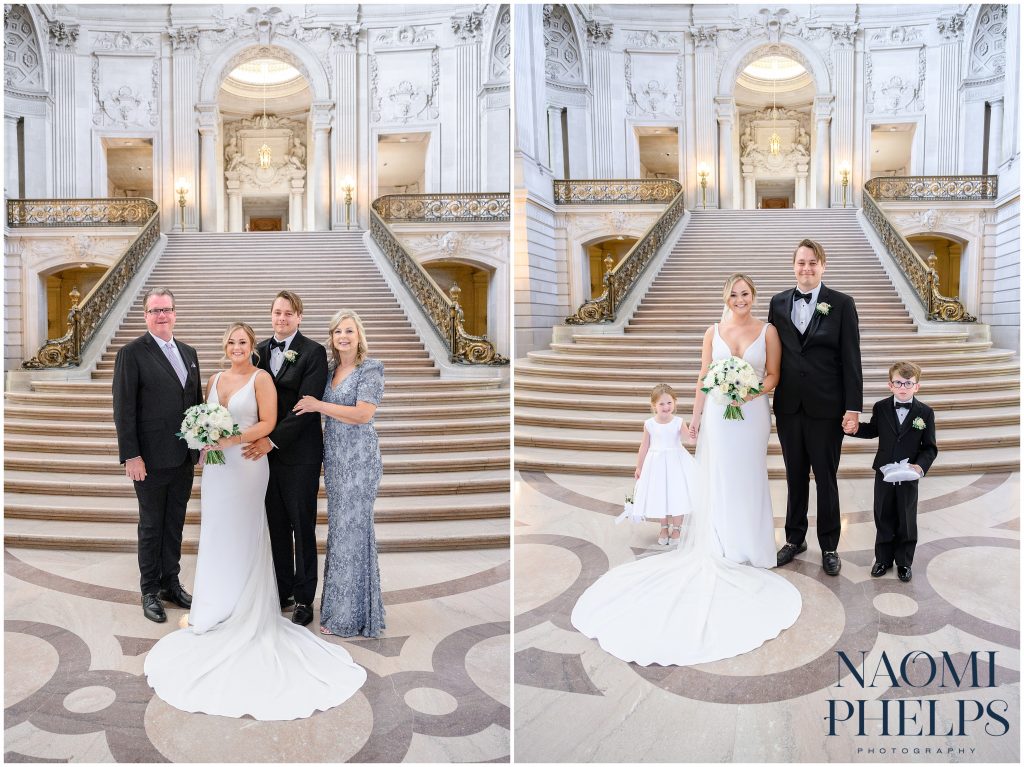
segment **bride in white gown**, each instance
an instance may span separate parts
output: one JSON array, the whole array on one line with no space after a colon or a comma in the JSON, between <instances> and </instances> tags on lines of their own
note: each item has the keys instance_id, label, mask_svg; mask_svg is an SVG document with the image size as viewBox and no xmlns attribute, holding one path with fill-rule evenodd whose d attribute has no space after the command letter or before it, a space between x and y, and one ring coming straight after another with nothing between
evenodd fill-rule
<instances>
[{"instance_id":1,"label":"bride in white gown","mask_svg":"<svg viewBox=\"0 0 1024 767\"><path fill-rule=\"evenodd\" d=\"M269 474L267 458L244 460L240 445L270 433L276 420L276 391L271 376L250 363L256 339L248 324L234 323L225 335L224 348L232 368L211 378L206 399L211 405L225 402L243 435L223 439L224 465L205 465L202 476L202 515L193 599L188 627L163 637L149 652L143 667L149 683L163 700L180 710L234 717L250 715L258 720L285 720L307 717L316 711L335 707L350 697L365 683L366 673L341 646L330 644L282 616L272 561L264 500Z\"/></svg>"},{"instance_id":2,"label":"bride in white gown","mask_svg":"<svg viewBox=\"0 0 1024 767\"><path fill-rule=\"evenodd\" d=\"M753 650L795 623L801 611L800 593L787 579L766 570L776 563L772 513L767 472L767 445L770 429L769 401L763 394L742 405L743 420L724 420L725 406L702 394L698 381L690 436L697 438L698 502L686 520L680 546L668 553L648 557L613 568L583 593L571 614L572 623L585 637L596 638L603 649L620 659L644 665L690 665L724 659ZM712 360L738 356L755 368L766 394L778 383L781 348L775 328L750 316L757 290L748 276L732 274L723 291L728 315L705 333L700 381Z\"/></svg>"}]
</instances>

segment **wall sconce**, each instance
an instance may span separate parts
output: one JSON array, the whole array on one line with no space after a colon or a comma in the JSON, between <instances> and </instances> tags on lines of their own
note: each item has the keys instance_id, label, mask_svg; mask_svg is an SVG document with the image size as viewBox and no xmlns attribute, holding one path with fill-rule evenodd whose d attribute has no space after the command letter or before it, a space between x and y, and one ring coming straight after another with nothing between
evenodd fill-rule
<instances>
[{"instance_id":1,"label":"wall sconce","mask_svg":"<svg viewBox=\"0 0 1024 767\"><path fill-rule=\"evenodd\" d=\"M706 210L707 185L710 172L706 164L702 163L698 166L698 176L701 189L702 207Z\"/></svg>"},{"instance_id":2,"label":"wall sconce","mask_svg":"<svg viewBox=\"0 0 1024 767\"><path fill-rule=\"evenodd\" d=\"M185 178L181 177L177 180L174 192L178 195L178 202L180 209L180 221L181 231L185 232L185 213L186 197L190 191L190 187Z\"/></svg>"},{"instance_id":3,"label":"wall sconce","mask_svg":"<svg viewBox=\"0 0 1024 767\"><path fill-rule=\"evenodd\" d=\"M847 207L847 196L850 177L850 167L844 163L839 170L842 188L842 206L843 208Z\"/></svg>"},{"instance_id":4,"label":"wall sconce","mask_svg":"<svg viewBox=\"0 0 1024 767\"><path fill-rule=\"evenodd\" d=\"M345 193L345 196L344 200L346 213L346 230L350 230L351 218L350 213L351 209L351 205L353 198L352 194L354 190L354 183L350 176L346 176L342 183L342 188Z\"/></svg>"}]
</instances>

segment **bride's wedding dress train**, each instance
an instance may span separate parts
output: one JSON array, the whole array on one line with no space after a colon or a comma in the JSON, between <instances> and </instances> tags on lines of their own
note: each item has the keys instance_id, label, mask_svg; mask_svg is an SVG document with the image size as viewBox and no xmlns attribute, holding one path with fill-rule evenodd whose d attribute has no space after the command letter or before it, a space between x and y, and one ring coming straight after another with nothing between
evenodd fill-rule
<instances>
[{"instance_id":1,"label":"bride's wedding dress train","mask_svg":"<svg viewBox=\"0 0 1024 767\"><path fill-rule=\"evenodd\" d=\"M769 421L767 398L761 397L743 406L744 420L724 421L724 407L709 397L705 403L697 449L699 503L685 521L684 539L676 550L620 565L602 576L580 597L571 615L572 624L585 636L596 639L604 650L623 660L644 665L690 665L728 658L753 650L795 623L802 609L799 591L785 578L762 568L776 565L766 462ZM763 379L766 354L764 328L758 339L742 354ZM730 356L729 348L719 336L716 325L713 352L715 360Z\"/></svg>"},{"instance_id":2,"label":"bride's wedding dress train","mask_svg":"<svg viewBox=\"0 0 1024 767\"><path fill-rule=\"evenodd\" d=\"M163 700L180 710L234 717L249 715L258 720L286 720L306 717L344 702L362 686L367 676L344 648L327 642L281 615L264 503L269 471L266 456L254 462L241 457L241 446L225 449L225 465L205 465L202 478L202 518L190 626L163 637L149 652L143 667L149 683ZM232 396L227 406L243 431L258 421L254 377ZM216 381L211 388L210 404L218 404Z\"/></svg>"}]
</instances>

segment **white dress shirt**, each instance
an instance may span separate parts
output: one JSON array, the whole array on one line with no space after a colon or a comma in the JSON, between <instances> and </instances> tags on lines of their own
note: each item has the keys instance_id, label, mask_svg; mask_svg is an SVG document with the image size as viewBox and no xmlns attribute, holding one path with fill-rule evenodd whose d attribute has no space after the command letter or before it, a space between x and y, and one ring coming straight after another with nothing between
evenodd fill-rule
<instances>
[{"instance_id":1,"label":"white dress shirt","mask_svg":"<svg viewBox=\"0 0 1024 767\"><path fill-rule=\"evenodd\" d=\"M909 414L909 409L904 409L896 407L896 405L906 404L912 406L914 401L912 397L907 403L903 403L894 397L894 406L899 424L902 425L904 421Z\"/></svg>"},{"instance_id":2,"label":"white dress shirt","mask_svg":"<svg viewBox=\"0 0 1024 767\"><path fill-rule=\"evenodd\" d=\"M821 287L820 281L817 286L810 291L811 295L811 302L805 302L801 299L792 301L791 312L791 319L794 325L801 334L805 331L809 324L818 302L818 297ZM798 286L796 290L801 290Z\"/></svg>"},{"instance_id":3,"label":"white dress shirt","mask_svg":"<svg viewBox=\"0 0 1024 767\"><path fill-rule=\"evenodd\" d=\"M270 359L270 368L274 376L278 375L284 360L284 353L289 350L292 342L295 337L296 333L292 333L290 336L283 340L285 346L284 350L275 347L271 352ZM272 341L277 341L276 336Z\"/></svg>"}]
</instances>

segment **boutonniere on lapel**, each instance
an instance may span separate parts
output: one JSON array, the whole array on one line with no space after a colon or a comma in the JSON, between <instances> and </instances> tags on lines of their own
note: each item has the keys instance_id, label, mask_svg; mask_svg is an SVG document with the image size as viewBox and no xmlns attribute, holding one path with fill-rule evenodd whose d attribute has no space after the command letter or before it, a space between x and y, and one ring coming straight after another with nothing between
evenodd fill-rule
<instances>
[{"instance_id":1,"label":"boutonniere on lapel","mask_svg":"<svg viewBox=\"0 0 1024 767\"><path fill-rule=\"evenodd\" d=\"M832 307L829 303L823 302L819 302L816 306L816 311L823 316L827 316L830 312Z\"/></svg>"},{"instance_id":2,"label":"boutonniere on lapel","mask_svg":"<svg viewBox=\"0 0 1024 767\"><path fill-rule=\"evenodd\" d=\"M926 426L925 421L920 417L916 417L912 423L913 428L920 430L924 430Z\"/></svg>"},{"instance_id":3,"label":"boutonniere on lapel","mask_svg":"<svg viewBox=\"0 0 1024 767\"><path fill-rule=\"evenodd\" d=\"M294 363L300 354L294 350L290 349L284 353L284 359L290 363Z\"/></svg>"}]
</instances>

